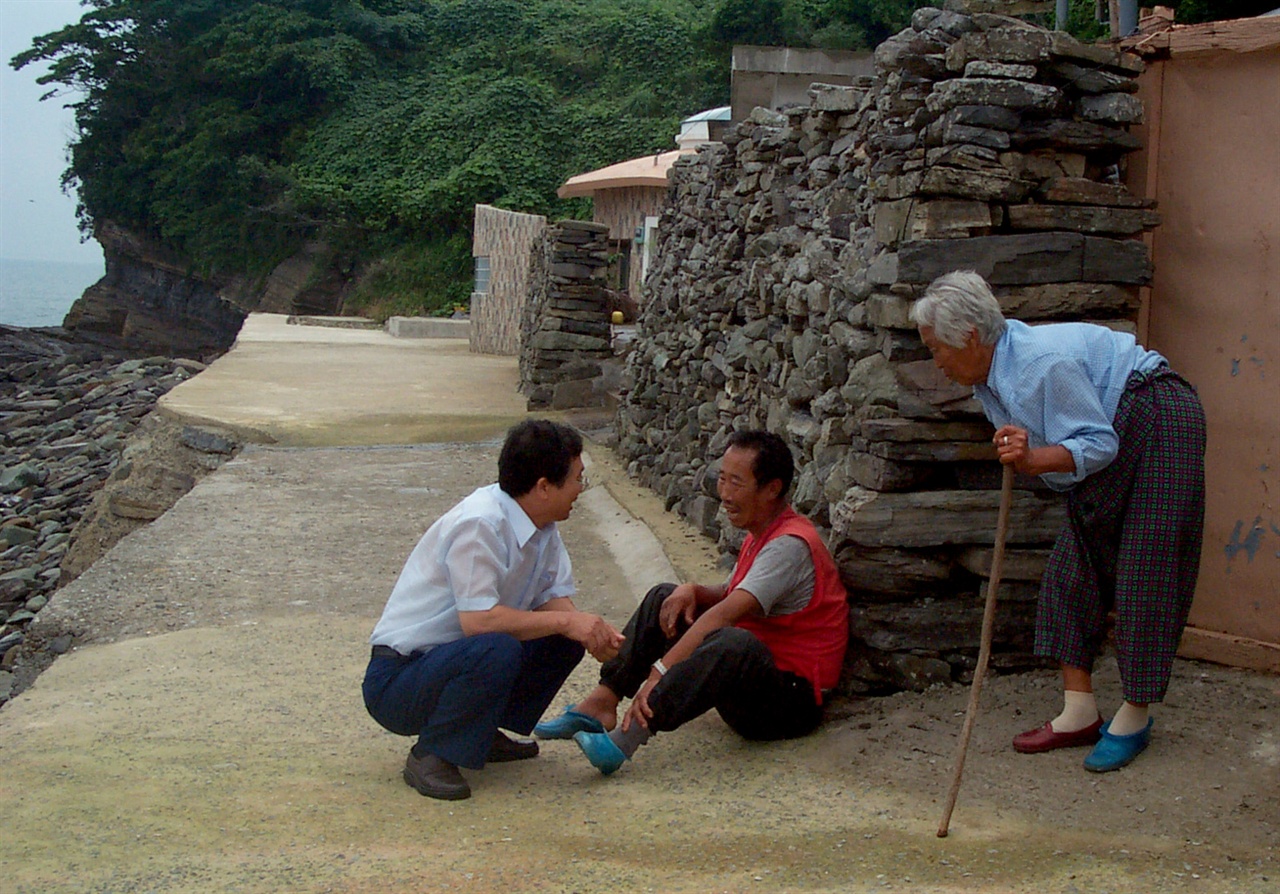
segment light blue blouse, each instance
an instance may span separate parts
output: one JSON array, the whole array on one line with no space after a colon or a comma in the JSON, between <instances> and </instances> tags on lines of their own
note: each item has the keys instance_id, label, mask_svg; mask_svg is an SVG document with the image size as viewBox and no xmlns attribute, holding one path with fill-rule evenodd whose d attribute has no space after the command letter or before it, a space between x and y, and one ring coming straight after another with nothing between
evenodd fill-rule
<instances>
[{"instance_id":1,"label":"light blue blouse","mask_svg":"<svg viewBox=\"0 0 1280 894\"><path fill-rule=\"evenodd\" d=\"M1059 445L1070 451L1075 463L1075 473L1046 473L1040 477L1049 487L1063 492L1113 462L1120 444L1112 423L1130 373L1149 371L1166 362L1163 356L1138 345L1134 336L1094 324L1066 323L1033 326L1011 319L997 344L986 383L973 389L989 420L998 428L1010 423L1028 430L1030 448Z\"/></svg>"}]
</instances>

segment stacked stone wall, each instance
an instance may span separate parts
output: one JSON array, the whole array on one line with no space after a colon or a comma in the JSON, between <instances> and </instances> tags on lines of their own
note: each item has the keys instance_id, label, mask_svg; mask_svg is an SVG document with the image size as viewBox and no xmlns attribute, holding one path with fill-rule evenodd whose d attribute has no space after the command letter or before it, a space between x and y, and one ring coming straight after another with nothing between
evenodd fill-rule
<instances>
[{"instance_id":1,"label":"stacked stone wall","mask_svg":"<svg viewBox=\"0 0 1280 894\"><path fill-rule=\"evenodd\" d=\"M1127 127L1142 120L1135 91L1139 60L1004 16L930 9L917 11L911 26L876 49L877 74L851 87L813 86L809 105L776 112L758 109L719 144L676 162L652 266L618 420L619 446L631 473L731 552L741 539L719 512L716 459L733 429L761 426L786 436L799 466L792 502L823 527L851 593L853 642L846 677L851 691L886 691L966 678L977 649L983 578L990 560L1000 477L987 424L969 390L943 379L907 318L910 304L936 276L953 269L975 269L990 280L1008 316L1029 321L1088 320L1132 329L1140 288L1151 276L1147 248L1136 236L1157 223L1153 209L1118 183L1124 155L1140 145ZM1030 654L1036 584L1064 513L1061 499L1028 479L1016 490L993 666L1024 667L1037 662Z\"/></svg>"},{"instance_id":2,"label":"stacked stone wall","mask_svg":"<svg viewBox=\"0 0 1280 894\"><path fill-rule=\"evenodd\" d=\"M548 227L542 241L533 248L529 260L529 297L523 308L519 390L527 396L529 409L601 406L605 403L604 365L612 356L609 298L604 286L609 250L608 225L564 219Z\"/></svg>"}]
</instances>

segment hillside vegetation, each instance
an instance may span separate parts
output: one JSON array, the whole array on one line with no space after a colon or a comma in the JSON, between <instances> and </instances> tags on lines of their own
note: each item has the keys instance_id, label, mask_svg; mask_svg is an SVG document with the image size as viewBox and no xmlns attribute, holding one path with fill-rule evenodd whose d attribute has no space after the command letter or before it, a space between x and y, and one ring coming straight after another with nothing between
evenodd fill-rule
<instances>
[{"instance_id":1,"label":"hillside vegetation","mask_svg":"<svg viewBox=\"0 0 1280 894\"><path fill-rule=\"evenodd\" d=\"M590 216L586 200L559 201L554 191L567 177L624 159L671 148L680 118L728 102L730 50L735 43L870 47L905 25L921 0L221 0L87 0L81 21L38 39L11 63L18 68L42 60L52 66L41 82L62 90L75 109L78 128L64 182L77 191L82 228L107 219L157 240L186 258L199 273L261 276L310 240L329 246L331 269L360 284L351 303L375 314L430 311L465 302L470 285L470 223L475 203L556 216Z\"/></svg>"}]
</instances>

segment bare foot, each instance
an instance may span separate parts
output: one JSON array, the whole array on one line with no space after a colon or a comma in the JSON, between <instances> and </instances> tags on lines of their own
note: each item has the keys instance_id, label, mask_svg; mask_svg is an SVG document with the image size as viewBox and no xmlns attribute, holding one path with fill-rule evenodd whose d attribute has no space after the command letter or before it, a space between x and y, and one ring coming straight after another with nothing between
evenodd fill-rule
<instances>
[{"instance_id":1,"label":"bare foot","mask_svg":"<svg viewBox=\"0 0 1280 894\"><path fill-rule=\"evenodd\" d=\"M619 703L619 697L610 689L602 684L598 684L593 691L576 705L575 710L599 720L607 731L613 730L617 724L617 711Z\"/></svg>"}]
</instances>

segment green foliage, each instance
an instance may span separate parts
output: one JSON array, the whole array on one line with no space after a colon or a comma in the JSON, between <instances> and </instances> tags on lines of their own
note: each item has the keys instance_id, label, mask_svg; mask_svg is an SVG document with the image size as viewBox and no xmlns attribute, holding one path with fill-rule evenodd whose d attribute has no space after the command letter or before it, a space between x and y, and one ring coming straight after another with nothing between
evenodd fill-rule
<instances>
[{"instance_id":1,"label":"green foliage","mask_svg":"<svg viewBox=\"0 0 1280 894\"><path fill-rule=\"evenodd\" d=\"M723 0L709 26L708 35L713 43L729 46L736 43L770 46L809 46L830 49L870 49L909 25L912 13L921 6L934 5L925 0Z\"/></svg>"},{"instance_id":2,"label":"green foliage","mask_svg":"<svg viewBox=\"0 0 1280 894\"><path fill-rule=\"evenodd\" d=\"M1175 0L1167 4L1175 9L1176 21L1181 24L1187 24L1255 17L1276 8L1276 0Z\"/></svg>"},{"instance_id":3,"label":"green foliage","mask_svg":"<svg viewBox=\"0 0 1280 894\"><path fill-rule=\"evenodd\" d=\"M709 28L709 35L714 42L726 45L740 44L766 46L784 46L793 41L798 24L795 17L793 5L781 0L725 0L713 18Z\"/></svg>"},{"instance_id":4,"label":"green foliage","mask_svg":"<svg viewBox=\"0 0 1280 894\"><path fill-rule=\"evenodd\" d=\"M728 66L703 52L704 4L679 0L144 0L93 0L80 22L37 40L13 65L46 60L53 66L43 82L75 89L78 132L66 181L79 191L82 226L108 218L160 239L206 270L264 272L308 239L323 238L350 256L390 253L413 268L413 258L431 257L458 273L458 236L467 240L476 203L554 215L584 211L583 201L560 202L554 190L572 174L669 147L681 117L727 101Z\"/></svg>"},{"instance_id":5,"label":"green foliage","mask_svg":"<svg viewBox=\"0 0 1280 894\"><path fill-rule=\"evenodd\" d=\"M412 241L401 245L375 260L359 277L352 295L345 301L344 312L361 314L382 322L391 316L449 315L455 307L464 307L469 303L472 267L469 238L462 232L441 239Z\"/></svg>"},{"instance_id":6,"label":"green foliage","mask_svg":"<svg viewBox=\"0 0 1280 894\"><path fill-rule=\"evenodd\" d=\"M1075 37L1083 41L1094 41L1108 39L1110 28L1109 21L1098 22L1097 11L1097 0L1071 0L1068 10L1068 17L1065 30ZM1048 22L1047 27L1053 27L1054 22Z\"/></svg>"},{"instance_id":7,"label":"green foliage","mask_svg":"<svg viewBox=\"0 0 1280 894\"><path fill-rule=\"evenodd\" d=\"M41 38L11 61L18 68L40 60L52 66L40 82L72 95L78 129L65 182L78 191L82 227L107 218L159 239L203 269L262 274L310 239L323 239L370 271L359 292L373 307L376 288L387 289L388 300L444 307L465 299L470 283L469 236L475 203L558 216L585 213L584 200L558 201L555 189L574 174L670 147L681 117L728 101L730 47L736 42L839 48L870 47L906 26L922 0L87 0L81 21ZM1252 14L1274 0L1181 0L1180 22ZM1073 0L1071 30L1092 37L1092 0Z\"/></svg>"},{"instance_id":8,"label":"green foliage","mask_svg":"<svg viewBox=\"0 0 1280 894\"><path fill-rule=\"evenodd\" d=\"M819 0L814 3L813 40L815 45L830 48L872 48L910 25L912 13L924 6L941 5L927 0Z\"/></svg>"},{"instance_id":9,"label":"green foliage","mask_svg":"<svg viewBox=\"0 0 1280 894\"><path fill-rule=\"evenodd\" d=\"M79 131L66 181L78 187L82 225L88 229L96 219L112 219L163 240L205 269L263 270L295 248L311 227L291 212L285 199L291 141L326 112L378 63L377 54L357 38L342 31L343 12L358 4L339 2L252 2L248 0L92 0L90 11L76 24L36 40L31 50L13 59L16 67L41 59L53 62L42 82L69 86L83 97L73 104Z\"/></svg>"}]
</instances>

